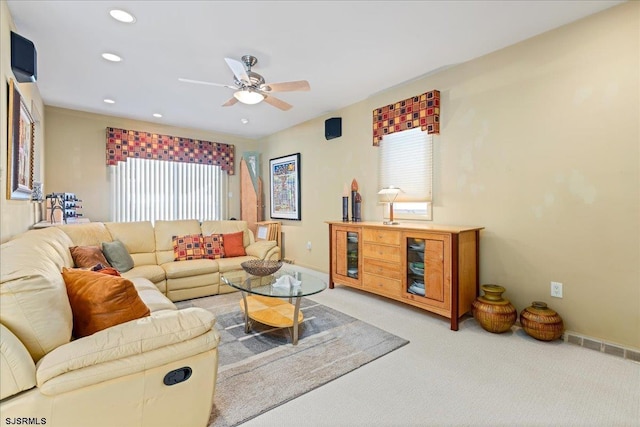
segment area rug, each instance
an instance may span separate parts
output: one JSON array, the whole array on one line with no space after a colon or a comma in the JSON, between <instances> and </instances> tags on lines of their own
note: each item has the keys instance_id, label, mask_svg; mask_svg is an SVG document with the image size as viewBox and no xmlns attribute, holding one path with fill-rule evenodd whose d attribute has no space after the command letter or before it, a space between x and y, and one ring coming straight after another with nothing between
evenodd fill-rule
<instances>
[{"instance_id":1,"label":"area rug","mask_svg":"<svg viewBox=\"0 0 640 427\"><path fill-rule=\"evenodd\" d=\"M298 345L291 345L290 329L276 329L255 324L250 334L244 333L244 318L239 306L241 296L238 292L185 301L176 304L179 308L192 307L202 307L216 314L216 326L220 334L218 376L209 427L231 427L242 423L352 371L408 343L408 341L307 298L303 299L300 306L305 318L300 326Z\"/></svg>"}]
</instances>

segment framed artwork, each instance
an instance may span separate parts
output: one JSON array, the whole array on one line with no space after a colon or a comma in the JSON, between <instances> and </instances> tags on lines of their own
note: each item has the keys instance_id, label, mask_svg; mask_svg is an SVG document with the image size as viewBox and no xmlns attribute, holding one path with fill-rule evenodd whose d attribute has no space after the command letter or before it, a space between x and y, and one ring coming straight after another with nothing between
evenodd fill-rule
<instances>
[{"instance_id":1,"label":"framed artwork","mask_svg":"<svg viewBox=\"0 0 640 427\"><path fill-rule=\"evenodd\" d=\"M7 160L8 164L7 195L7 199L30 200L33 189L34 132L34 121L28 109L25 101L18 90L14 80L9 79L8 116L8 141Z\"/></svg>"},{"instance_id":2,"label":"framed artwork","mask_svg":"<svg viewBox=\"0 0 640 427\"><path fill-rule=\"evenodd\" d=\"M271 218L280 219L301 220L300 179L301 179L300 166L300 153L290 155L272 159L269 160L270 172L270 183L271 191L270 200Z\"/></svg>"}]
</instances>

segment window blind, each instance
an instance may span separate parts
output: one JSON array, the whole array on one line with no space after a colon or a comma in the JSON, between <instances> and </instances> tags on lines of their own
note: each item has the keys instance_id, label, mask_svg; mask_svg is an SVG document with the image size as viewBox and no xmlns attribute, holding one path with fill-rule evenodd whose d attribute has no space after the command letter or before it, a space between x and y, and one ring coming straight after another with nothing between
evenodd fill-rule
<instances>
[{"instance_id":1,"label":"window blind","mask_svg":"<svg viewBox=\"0 0 640 427\"><path fill-rule=\"evenodd\" d=\"M226 212L227 174L218 166L133 158L129 158L126 162L119 162L113 166L109 166L111 177L111 220L119 222L138 221L174 220L179 219L220 220Z\"/></svg>"},{"instance_id":2,"label":"window blind","mask_svg":"<svg viewBox=\"0 0 640 427\"><path fill-rule=\"evenodd\" d=\"M379 150L379 180L378 185L379 189L393 185L399 188L404 192L397 195L396 202L424 202L432 200L433 137L419 128L396 132L384 136L380 143ZM386 201L386 197L379 200Z\"/></svg>"}]
</instances>

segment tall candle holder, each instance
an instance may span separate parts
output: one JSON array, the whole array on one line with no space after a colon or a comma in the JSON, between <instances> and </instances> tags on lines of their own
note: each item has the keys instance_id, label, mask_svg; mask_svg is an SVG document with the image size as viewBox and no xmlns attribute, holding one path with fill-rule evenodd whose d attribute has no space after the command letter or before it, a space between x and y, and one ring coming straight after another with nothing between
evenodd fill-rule
<instances>
[{"instance_id":1,"label":"tall candle holder","mask_svg":"<svg viewBox=\"0 0 640 427\"><path fill-rule=\"evenodd\" d=\"M342 199L342 218L343 222L348 222L349 218L348 213L348 201L349 197L347 196L343 196Z\"/></svg>"},{"instance_id":2,"label":"tall candle holder","mask_svg":"<svg viewBox=\"0 0 640 427\"><path fill-rule=\"evenodd\" d=\"M359 195L358 194L358 184L355 178L352 181L351 185L351 189L352 207L351 205L352 221L356 223L359 219L359 218L356 214L356 199Z\"/></svg>"},{"instance_id":3,"label":"tall candle holder","mask_svg":"<svg viewBox=\"0 0 640 427\"><path fill-rule=\"evenodd\" d=\"M354 223L356 220L356 197L357 193L356 191L352 191L351 194L351 219Z\"/></svg>"}]
</instances>

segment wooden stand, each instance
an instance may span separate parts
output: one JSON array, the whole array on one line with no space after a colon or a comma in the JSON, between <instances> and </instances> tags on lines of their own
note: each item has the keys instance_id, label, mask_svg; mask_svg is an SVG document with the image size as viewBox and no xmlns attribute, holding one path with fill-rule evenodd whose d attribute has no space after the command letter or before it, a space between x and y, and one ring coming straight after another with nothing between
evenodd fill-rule
<instances>
[{"instance_id":1,"label":"wooden stand","mask_svg":"<svg viewBox=\"0 0 640 427\"><path fill-rule=\"evenodd\" d=\"M256 223L256 240L274 240L277 242L277 246L283 249L281 243L281 221L261 221Z\"/></svg>"}]
</instances>

